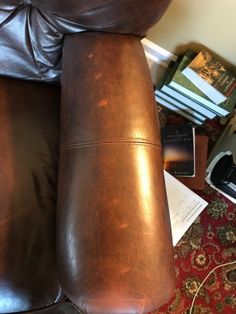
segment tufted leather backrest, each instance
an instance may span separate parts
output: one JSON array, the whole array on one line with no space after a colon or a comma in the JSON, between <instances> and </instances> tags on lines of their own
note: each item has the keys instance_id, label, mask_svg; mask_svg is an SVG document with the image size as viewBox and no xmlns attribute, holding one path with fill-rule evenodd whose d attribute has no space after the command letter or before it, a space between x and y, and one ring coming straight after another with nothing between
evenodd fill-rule
<instances>
[{"instance_id":1,"label":"tufted leather backrest","mask_svg":"<svg viewBox=\"0 0 236 314\"><path fill-rule=\"evenodd\" d=\"M109 32L134 34L143 36L149 28L157 22L163 14L171 0L149 0L145 1L141 0L95 0L91 1L83 0L70 0L66 1L60 0L53 0L49 1L45 0L32 0L32 3L39 8L49 13L75 23L79 26L88 30L104 31Z\"/></svg>"},{"instance_id":2,"label":"tufted leather backrest","mask_svg":"<svg viewBox=\"0 0 236 314\"><path fill-rule=\"evenodd\" d=\"M169 4L170 0L96 0L91 1L83 0L13 0L2 0L0 4L0 65L1 63L0 75L5 75L13 77L33 80L50 81L54 81L59 79L61 71L61 51L63 40L65 34L76 33L87 30L91 30L129 34L144 36L148 29L160 19Z\"/></svg>"}]
</instances>

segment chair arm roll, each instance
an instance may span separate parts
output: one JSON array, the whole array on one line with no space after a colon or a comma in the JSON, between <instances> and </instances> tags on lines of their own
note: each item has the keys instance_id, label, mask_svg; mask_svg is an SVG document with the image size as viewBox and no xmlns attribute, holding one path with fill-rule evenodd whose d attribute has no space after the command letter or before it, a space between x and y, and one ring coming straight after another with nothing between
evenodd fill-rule
<instances>
[{"instance_id":1,"label":"chair arm roll","mask_svg":"<svg viewBox=\"0 0 236 314\"><path fill-rule=\"evenodd\" d=\"M87 32L69 36L65 40L63 56L60 162L59 179L58 245L59 276L62 287L71 300L78 306L90 313L118 314L143 313L159 307L169 299L174 289L174 279L173 252L169 216L164 181L159 128L151 78L142 45L136 36Z\"/></svg>"}]
</instances>

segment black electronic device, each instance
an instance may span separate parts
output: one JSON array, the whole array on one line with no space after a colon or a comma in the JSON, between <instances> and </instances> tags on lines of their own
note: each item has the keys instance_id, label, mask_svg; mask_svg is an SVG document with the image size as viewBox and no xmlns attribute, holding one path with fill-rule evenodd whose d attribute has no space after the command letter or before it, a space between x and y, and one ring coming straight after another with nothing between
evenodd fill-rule
<instances>
[{"instance_id":1,"label":"black electronic device","mask_svg":"<svg viewBox=\"0 0 236 314\"><path fill-rule=\"evenodd\" d=\"M211 172L210 179L213 185L217 188L221 190L230 196L236 199L236 164L234 164L232 156L232 153L228 152L224 154L223 154L214 166L214 167Z\"/></svg>"}]
</instances>

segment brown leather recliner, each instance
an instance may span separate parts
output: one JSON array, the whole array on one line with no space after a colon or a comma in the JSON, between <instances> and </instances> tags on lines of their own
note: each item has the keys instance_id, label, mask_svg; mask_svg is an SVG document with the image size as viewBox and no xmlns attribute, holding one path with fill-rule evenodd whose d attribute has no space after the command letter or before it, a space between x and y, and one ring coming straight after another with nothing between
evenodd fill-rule
<instances>
[{"instance_id":1,"label":"brown leather recliner","mask_svg":"<svg viewBox=\"0 0 236 314\"><path fill-rule=\"evenodd\" d=\"M169 0L124 1L100 0L87 1L83 0L2 0L0 7L0 119L0 313L56 313L58 306L68 297L74 304L88 313L120 314L142 313L156 309L170 298L174 288L174 272L171 233L162 168L160 137L150 74L140 40L146 33L147 29L159 20L169 4Z\"/></svg>"}]
</instances>

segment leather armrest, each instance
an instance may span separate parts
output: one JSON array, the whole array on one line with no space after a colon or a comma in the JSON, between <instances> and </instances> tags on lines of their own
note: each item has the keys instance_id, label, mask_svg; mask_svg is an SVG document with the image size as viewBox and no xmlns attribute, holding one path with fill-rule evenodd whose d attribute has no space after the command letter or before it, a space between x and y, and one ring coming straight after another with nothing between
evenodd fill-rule
<instances>
[{"instance_id":1,"label":"leather armrest","mask_svg":"<svg viewBox=\"0 0 236 314\"><path fill-rule=\"evenodd\" d=\"M59 206L57 219L58 229L58 257L60 282L65 292L75 304L90 313L118 314L141 313L156 309L168 300L173 292L175 279L173 261L173 252L168 209L164 182L159 129L150 73L140 41L134 36L100 33L82 33L65 38L63 60L60 157L59 182Z\"/></svg>"}]
</instances>

